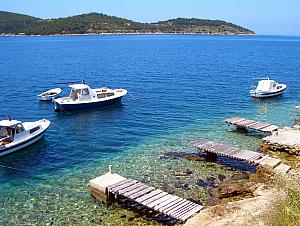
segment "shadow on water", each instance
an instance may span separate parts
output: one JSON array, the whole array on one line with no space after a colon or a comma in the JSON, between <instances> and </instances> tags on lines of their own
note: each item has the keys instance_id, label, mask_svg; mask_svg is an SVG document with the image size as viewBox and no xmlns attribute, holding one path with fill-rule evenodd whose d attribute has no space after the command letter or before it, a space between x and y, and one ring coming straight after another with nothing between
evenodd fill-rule
<instances>
[{"instance_id":1,"label":"shadow on water","mask_svg":"<svg viewBox=\"0 0 300 226\"><path fill-rule=\"evenodd\" d=\"M252 130L247 129L231 128L233 129L228 129L228 132L231 133L236 134L240 134L246 136L255 137L261 139L267 136L267 134L260 132Z\"/></svg>"},{"instance_id":2,"label":"shadow on water","mask_svg":"<svg viewBox=\"0 0 300 226\"><path fill-rule=\"evenodd\" d=\"M37 165L42 162L43 156L46 156L46 150L48 146L46 139L43 136L40 140L29 146L25 148L21 149L17 151L1 157L0 160L0 167L1 177L5 178L6 177L16 176L21 177L30 177L39 179L43 179L33 175L37 173L31 167Z\"/></svg>"},{"instance_id":3,"label":"shadow on water","mask_svg":"<svg viewBox=\"0 0 300 226\"><path fill-rule=\"evenodd\" d=\"M233 171L238 170L247 172L251 173L255 173L256 171L256 167L253 165L251 165L243 161L236 160L228 157L220 156L218 157L217 158L217 163L228 167Z\"/></svg>"}]
</instances>

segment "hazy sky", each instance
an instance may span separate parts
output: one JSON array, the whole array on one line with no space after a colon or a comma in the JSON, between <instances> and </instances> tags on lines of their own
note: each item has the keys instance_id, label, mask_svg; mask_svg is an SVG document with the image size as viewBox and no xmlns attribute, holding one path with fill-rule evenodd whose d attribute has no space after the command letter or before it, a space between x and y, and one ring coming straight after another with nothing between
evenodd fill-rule
<instances>
[{"instance_id":1,"label":"hazy sky","mask_svg":"<svg viewBox=\"0 0 300 226\"><path fill-rule=\"evenodd\" d=\"M90 12L98 12L142 22L154 22L167 19L181 17L189 17L212 19L219 19L234 23L243 26L252 30L259 34L277 34L300 35L300 0L205 0L112 0L0 0L0 10L21 13L43 18L53 18L70 16Z\"/></svg>"}]
</instances>

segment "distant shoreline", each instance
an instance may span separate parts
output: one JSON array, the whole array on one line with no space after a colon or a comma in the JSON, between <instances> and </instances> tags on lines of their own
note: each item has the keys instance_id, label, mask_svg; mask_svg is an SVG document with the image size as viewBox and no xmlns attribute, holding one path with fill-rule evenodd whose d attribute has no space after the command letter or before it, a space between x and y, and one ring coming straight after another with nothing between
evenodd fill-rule
<instances>
[{"instance_id":1,"label":"distant shoreline","mask_svg":"<svg viewBox=\"0 0 300 226\"><path fill-rule=\"evenodd\" d=\"M180 33L168 32L170 33L164 32L133 32L135 33L130 32L126 33L127 32L119 32L113 33L115 32L111 33L94 33L74 34L46 34L48 35L41 34L37 35L27 34L0 34L1 37L20 37L24 36L27 37L34 36L32 37L37 37L42 36L40 37L47 36L95 36L114 35L211 35L230 36L255 36L258 34L254 33L243 33L239 34L233 33L192 33L194 32L186 33Z\"/></svg>"}]
</instances>

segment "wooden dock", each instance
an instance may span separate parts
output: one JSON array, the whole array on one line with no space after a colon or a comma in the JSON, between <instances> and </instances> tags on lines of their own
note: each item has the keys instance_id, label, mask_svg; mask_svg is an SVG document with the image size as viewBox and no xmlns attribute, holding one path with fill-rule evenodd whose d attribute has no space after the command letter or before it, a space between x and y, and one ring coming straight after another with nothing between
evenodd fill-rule
<instances>
[{"instance_id":1,"label":"wooden dock","mask_svg":"<svg viewBox=\"0 0 300 226\"><path fill-rule=\"evenodd\" d=\"M118 199L125 198L129 200L161 213L169 217L173 218L177 220L184 221L198 212L203 208L203 206L177 196L169 194L163 191L139 182L137 180L127 179L116 174L109 173L91 180L89 184L91 190L91 194L97 198L100 194L100 196L107 195L107 197L114 197L114 199ZM111 183L108 181L114 181Z\"/></svg>"},{"instance_id":2,"label":"wooden dock","mask_svg":"<svg viewBox=\"0 0 300 226\"><path fill-rule=\"evenodd\" d=\"M193 140L192 145L205 152L206 152L214 154L218 156L224 156L235 159L247 162L248 163L254 165L259 165L265 167L266 167L272 170L276 173L280 173L284 174L288 173L291 169L291 167L281 162L281 160L274 158L264 154L253 151L241 149L234 147L232 147L214 142L205 140L201 140L199 141L194 141Z\"/></svg>"},{"instance_id":3,"label":"wooden dock","mask_svg":"<svg viewBox=\"0 0 300 226\"><path fill-rule=\"evenodd\" d=\"M224 121L229 124L234 125L238 128L242 128L246 129L253 130L260 132L267 133L272 133L272 132L277 130L278 128L278 126L271 124L270 124L263 122L253 120L245 119L247 118L232 117L234 118L229 118Z\"/></svg>"},{"instance_id":4,"label":"wooden dock","mask_svg":"<svg viewBox=\"0 0 300 226\"><path fill-rule=\"evenodd\" d=\"M192 142L192 145L205 152L207 152L215 154L219 156L224 156L239 160L244 161L251 164L259 164L259 163L267 158L267 155L253 151L240 149L235 147L231 147L223 144L216 143L211 141L202 140L200 141L196 141Z\"/></svg>"}]
</instances>

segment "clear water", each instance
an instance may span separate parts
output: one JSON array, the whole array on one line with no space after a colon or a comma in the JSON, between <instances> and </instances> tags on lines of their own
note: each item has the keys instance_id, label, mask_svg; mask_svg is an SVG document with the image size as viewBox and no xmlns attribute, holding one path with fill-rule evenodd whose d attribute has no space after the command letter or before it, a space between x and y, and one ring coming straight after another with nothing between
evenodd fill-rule
<instances>
[{"instance_id":1,"label":"clear water","mask_svg":"<svg viewBox=\"0 0 300 226\"><path fill-rule=\"evenodd\" d=\"M52 37L0 37L0 101L1 105L0 114L3 119L6 114L23 121L29 121L44 118L51 120L52 124L42 140L28 148L0 159L0 224L12 225L17 224L115 224L158 224L140 216L137 221L128 221L129 216L137 217L134 212L117 206L106 207L102 204L96 203L90 198L87 184L89 180L107 171L107 166L112 163L115 172L162 188L166 186L177 195L205 202L208 194L194 183L196 179L217 176L219 172L228 175L236 172L225 166L209 163L157 158L161 152L172 151L196 152L190 145L190 141L204 138L254 150L258 147L259 141L257 137L242 135L228 128L223 122L226 117L241 116L270 122L283 126L292 124L300 113L293 107L300 104L299 96L300 74L300 37L280 36L235 37L229 36L173 35L113 35L108 36ZM57 86L63 89L66 96L69 91L67 85L55 85L56 82L74 81L83 79L92 87L126 88L129 92L120 105L107 108L81 112L55 113L52 103L38 103L36 96L41 92ZM256 77L269 77L289 85L284 96L263 100L254 100L250 98L248 92ZM179 184L186 183L191 189L187 191L174 186L174 172L191 168L193 172L192 176Z\"/></svg>"}]
</instances>

